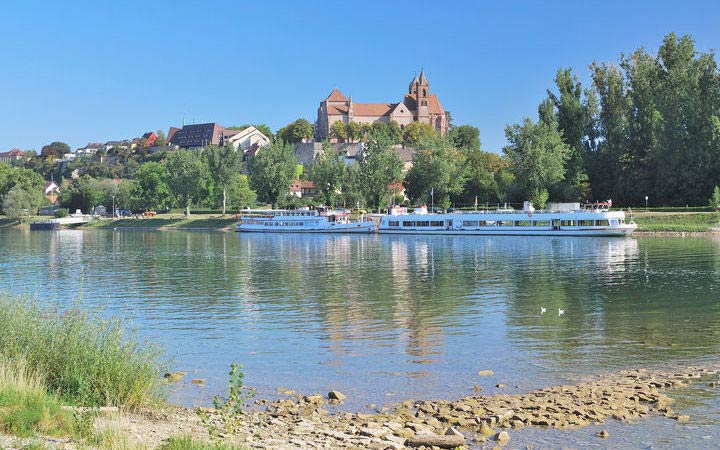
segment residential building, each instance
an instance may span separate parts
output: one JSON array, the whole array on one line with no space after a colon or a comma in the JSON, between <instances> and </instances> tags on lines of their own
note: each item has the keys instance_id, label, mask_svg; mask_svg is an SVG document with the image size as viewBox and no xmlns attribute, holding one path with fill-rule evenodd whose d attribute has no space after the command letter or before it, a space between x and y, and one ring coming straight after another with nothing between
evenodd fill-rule
<instances>
[{"instance_id":1,"label":"residential building","mask_svg":"<svg viewBox=\"0 0 720 450\"><path fill-rule=\"evenodd\" d=\"M247 153L252 148L258 149L257 148L270 144L270 137L265 135L252 125L242 130L232 130L226 129L224 132L224 140L225 144L232 144L235 149Z\"/></svg>"},{"instance_id":2,"label":"residential building","mask_svg":"<svg viewBox=\"0 0 720 450\"><path fill-rule=\"evenodd\" d=\"M76 157L89 157L95 155L99 149L105 149L105 144L97 143L88 143L85 147L79 148L75 151Z\"/></svg>"},{"instance_id":3,"label":"residential building","mask_svg":"<svg viewBox=\"0 0 720 450\"><path fill-rule=\"evenodd\" d=\"M448 114L443 108L436 95L431 93L428 80L422 70L419 77L415 76L411 82L402 102L370 104L360 103L354 103L352 97L347 98L338 89L334 89L328 97L320 103L317 113L317 120L315 126L315 139L319 141L329 137L332 124L338 121L343 123L356 122L362 124L371 124L377 122L388 122L392 120L398 123L402 128L412 122L428 123L441 135L448 133L449 123Z\"/></svg>"},{"instance_id":4,"label":"residential building","mask_svg":"<svg viewBox=\"0 0 720 450\"><path fill-rule=\"evenodd\" d=\"M318 192L313 182L309 180L294 180L291 185L289 191L291 195L294 195L300 198L307 197L314 197Z\"/></svg>"},{"instance_id":5,"label":"residential building","mask_svg":"<svg viewBox=\"0 0 720 450\"><path fill-rule=\"evenodd\" d=\"M178 147L185 148L198 148L210 145L222 146L225 142L225 128L216 123L205 123L201 124L184 125L181 129L171 127L168 133L168 142Z\"/></svg>"},{"instance_id":6,"label":"residential building","mask_svg":"<svg viewBox=\"0 0 720 450\"><path fill-rule=\"evenodd\" d=\"M0 152L0 163L5 163L10 164L24 157L24 152L16 148L15 148L7 152Z\"/></svg>"},{"instance_id":7,"label":"residential building","mask_svg":"<svg viewBox=\"0 0 720 450\"><path fill-rule=\"evenodd\" d=\"M145 144L148 148L154 146L157 140L157 135L156 133L151 131L151 132L144 133L140 139L141 140L145 140Z\"/></svg>"}]
</instances>

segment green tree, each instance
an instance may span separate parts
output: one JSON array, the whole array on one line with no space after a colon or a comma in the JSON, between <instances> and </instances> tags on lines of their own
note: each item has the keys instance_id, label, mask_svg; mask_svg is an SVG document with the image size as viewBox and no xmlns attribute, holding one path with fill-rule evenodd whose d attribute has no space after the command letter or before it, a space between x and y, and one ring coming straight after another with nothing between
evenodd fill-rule
<instances>
[{"instance_id":1,"label":"green tree","mask_svg":"<svg viewBox=\"0 0 720 450\"><path fill-rule=\"evenodd\" d=\"M157 130L156 135L157 137L154 145L160 147L165 146L167 142L166 141L166 137L165 133L161 130Z\"/></svg>"},{"instance_id":2,"label":"green tree","mask_svg":"<svg viewBox=\"0 0 720 450\"><path fill-rule=\"evenodd\" d=\"M582 89L581 84L570 68L558 70L555 79L558 95L548 89L548 96L557 112L555 116L558 123L558 129L562 132L563 140L569 147L569 153L564 180L554 187L553 191L558 200L574 201L586 198L589 193L587 187L588 177L585 169L584 152L586 139L589 132L588 113L582 99Z\"/></svg>"},{"instance_id":3,"label":"green tree","mask_svg":"<svg viewBox=\"0 0 720 450\"><path fill-rule=\"evenodd\" d=\"M3 210L8 217L13 219L22 220L30 216L36 214L38 209L42 203L42 195L40 191L36 190L29 190L19 185L15 185L4 197L2 205Z\"/></svg>"},{"instance_id":4,"label":"green tree","mask_svg":"<svg viewBox=\"0 0 720 450\"><path fill-rule=\"evenodd\" d=\"M214 184L219 187L222 192L222 214L225 215L227 202L227 189L232 177L241 171L243 162L243 154L235 149L231 143L223 147L209 146L204 153L207 159L211 178Z\"/></svg>"},{"instance_id":5,"label":"green tree","mask_svg":"<svg viewBox=\"0 0 720 450\"><path fill-rule=\"evenodd\" d=\"M499 182L500 172L503 168L503 163L499 155L478 149L476 150L465 151L465 160L464 175L465 183L460 201L466 205L474 204L476 198L479 204L499 202L501 200L499 192L500 188Z\"/></svg>"},{"instance_id":6,"label":"green tree","mask_svg":"<svg viewBox=\"0 0 720 450\"><path fill-rule=\"evenodd\" d=\"M228 184L228 204L231 209L237 211L246 207L253 207L257 196L256 192L251 189L249 179L246 175L237 173L235 173L231 178Z\"/></svg>"},{"instance_id":7,"label":"green tree","mask_svg":"<svg viewBox=\"0 0 720 450\"><path fill-rule=\"evenodd\" d=\"M718 210L720 210L720 188L719 186L715 186L711 197L709 200L709 205L714 208Z\"/></svg>"},{"instance_id":8,"label":"green tree","mask_svg":"<svg viewBox=\"0 0 720 450\"><path fill-rule=\"evenodd\" d=\"M331 138L334 138L341 142L345 140L348 136L347 135L347 131L346 127L344 123L340 121L336 121L331 124L329 134Z\"/></svg>"},{"instance_id":9,"label":"green tree","mask_svg":"<svg viewBox=\"0 0 720 450\"><path fill-rule=\"evenodd\" d=\"M327 141L324 141L322 145L323 151L312 163L309 167L308 172L308 178L312 180L318 190L323 202L327 205L335 205L335 203L338 191L341 190L346 168L344 158L342 154L335 151Z\"/></svg>"},{"instance_id":10,"label":"green tree","mask_svg":"<svg viewBox=\"0 0 720 450\"><path fill-rule=\"evenodd\" d=\"M135 182L131 192L131 203L134 209L144 210L153 209L166 209L173 206L173 195L168 183L168 171L166 165L158 162L151 161L144 164L135 172ZM117 205L123 205L119 200ZM128 206L127 202L124 206Z\"/></svg>"},{"instance_id":11,"label":"green tree","mask_svg":"<svg viewBox=\"0 0 720 450\"><path fill-rule=\"evenodd\" d=\"M18 187L18 189L26 192L42 194L44 182L43 178L37 173L29 169L21 167L15 167L4 164L0 164L0 209L4 203L4 198L13 188Z\"/></svg>"},{"instance_id":12,"label":"green tree","mask_svg":"<svg viewBox=\"0 0 720 450\"><path fill-rule=\"evenodd\" d=\"M388 132L381 132L373 131L364 146L363 151L358 160L357 182L360 186L363 198L367 200L372 207L379 211L390 194L389 186L399 181L402 176L403 164L397 152L392 149L392 138Z\"/></svg>"},{"instance_id":13,"label":"green tree","mask_svg":"<svg viewBox=\"0 0 720 450\"><path fill-rule=\"evenodd\" d=\"M61 205L71 211L80 210L85 213L90 213L94 207L99 205L103 202L104 196L103 190L98 180L85 174L74 180L61 190Z\"/></svg>"},{"instance_id":14,"label":"green tree","mask_svg":"<svg viewBox=\"0 0 720 450\"><path fill-rule=\"evenodd\" d=\"M557 128L557 123L545 114L547 102L541 104L541 120L534 124L529 118L525 118L522 124L516 124L506 127L505 133L509 144L502 149L510 162L510 166L517 180L521 185L526 196L538 207L543 208L548 198L548 190L550 186L562 180L565 172L565 164L570 152L568 145L562 139L562 135Z\"/></svg>"},{"instance_id":15,"label":"green tree","mask_svg":"<svg viewBox=\"0 0 720 450\"><path fill-rule=\"evenodd\" d=\"M350 142L354 142L360 139L361 135L361 126L359 123L351 121L345 125L346 131L346 135Z\"/></svg>"},{"instance_id":16,"label":"green tree","mask_svg":"<svg viewBox=\"0 0 720 450\"><path fill-rule=\"evenodd\" d=\"M448 134L448 136L455 148L462 149L469 151L480 150L479 129L470 125L464 125L452 128Z\"/></svg>"},{"instance_id":17,"label":"green tree","mask_svg":"<svg viewBox=\"0 0 720 450\"><path fill-rule=\"evenodd\" d=\"M185 210L185 215L190 217L190 207L193 203L198 204L207 197L207 187L209 175L207 165L205 161L198 152L187 150L179 150L175 152L172 152L164 162L167 168L168 178L168 185L171 191L176 197L181 205Z\"/></svg>"},{"instance_id":18,"label":"green tree","mask_svg":"<svg viewBox=\"0 0 720 450\"><path fill-rule=\"evenodd\" d=\"M70 148L65 142L56 141L42 147L40 155L42 159L55 158L62 158L66 154L71 152Z\"/></svg>"},{"instance_id":19,"label":"green tree","mask_svg":"<svg viewBox=\"0 0 720 450\"><path fill-rule=\"evenodd\" d=\"M292 143L300 142L306 139L313 139L313 125L305 119L300 118L277 131L277 138L285 142Z\"/></svg>"},{"instance_id":20,"label":"green tree","mask_svg":"<svg viewBox=\"0 0 720 450\"><path fill-rule=\"evenodd\" d=\"M387 122L387 131L390 141L393 144L391 145L400 144L403 142L403 131L399 124L395 120L391 120Z\"/></svg>"},{"instance_id":21,"label":"green tree","mask_svg":"<svg viewBox=\"0 0 720 450\"><path fill-rule=\"evenodd\" d=\"M257 192L259 201L275 204L288 193L290 185L295 175L297 161L291 144L282 140L260 148L258 152L249 162L248 167L250 174L250 186Z\"/></svg>"},{"instance_id":22,"label":"green tree","mask_svg":"<svg viewBox=\"0 0 720 450\"><path fill-rule=\"evenodd\" d=\"M403 131L403 144L411 146L423 142L437 140L439 136L433 127L429 123L413 122L407 125L406 125Z\"/></svg>"},{"instance_id":23,"label":"green tree","mask_svg":"<svg viewBox=\"0 0 720 450\"><path fill-rule=\"evenodd\" d=\"M460 194L464 186L465 164L465 157L461 152L455 149L449 139L421 144L416 149L413 160L413 167L408 171L405 181L406 192L412 201L421 201L429 203L432 196L436 205L446 209L451 205L451 196Z\"/></svg>"}]
</instances>

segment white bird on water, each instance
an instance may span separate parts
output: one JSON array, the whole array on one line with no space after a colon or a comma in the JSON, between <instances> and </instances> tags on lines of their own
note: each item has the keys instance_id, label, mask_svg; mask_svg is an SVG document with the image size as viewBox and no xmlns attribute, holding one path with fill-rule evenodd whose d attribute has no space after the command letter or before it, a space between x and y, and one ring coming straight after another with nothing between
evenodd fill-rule
<instances>
[{"instance_id":1,"label":"white bird on water","mask_svg":"<svg viewBox=\"0 0 720 450\"><path fill-rule=\"evenodd\" d=\"M547 311L545 307L541 307L540 313L543 314Z\"/></svg>"},{"instance_id":2,"label":"white bird on water","mask_svg":"<svg viewBox=\"0 0 720 450\"><path fill-rule=\"evenodd\" d=\"M560 309L559 307L558 312L558 316L562 316L565 312L564 309Z\"/></svg>"}]
</instances>

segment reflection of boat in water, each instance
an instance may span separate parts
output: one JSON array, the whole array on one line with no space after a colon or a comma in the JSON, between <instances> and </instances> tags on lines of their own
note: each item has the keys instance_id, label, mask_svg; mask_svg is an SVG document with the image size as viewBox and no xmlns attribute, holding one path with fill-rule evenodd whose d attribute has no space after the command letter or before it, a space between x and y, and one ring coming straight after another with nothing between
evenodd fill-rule
<instances>
[{"instance_id":1,"label":"reflection of boat in water","mask_svg":"<svg viewBox=\"0 0 720 450\"><path fill-rule=\"evenodd\" d=\"M530 202L526 202L522 210L503 209L453 213L428 213L427 208L420 208L412 213L407 213L406 209L397 207L389 209L388 214L381 217L378 232L389 234L439 234L462 235L528 235L551 236L628 236L638 227L633 221L626 223L624 211L610 211L611 202L597 203L581 210L579 202L563 210L535 211Z\"/></svg>"},{"instance_id":2,"label":"reflection of boat in water","mask_svg":"<svg viewBox=\"0 0 720 450\"><path fill-rule=\"evenodd\" d=\"M247 210L240 214L235 229L240 232L291 232L314 233L367 233L374 232L376 227L374 222L367 220L351 221L349 213L343 210L331 210L323 211L315 209L300 209L296 210Z\"/></svg>"}]
</instances>

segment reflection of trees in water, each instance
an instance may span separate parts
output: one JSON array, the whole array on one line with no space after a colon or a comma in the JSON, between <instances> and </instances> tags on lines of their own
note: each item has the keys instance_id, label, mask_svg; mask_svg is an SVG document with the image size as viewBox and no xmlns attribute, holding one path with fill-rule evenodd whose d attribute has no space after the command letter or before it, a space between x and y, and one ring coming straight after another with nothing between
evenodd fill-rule
<instances>
[{"instance_id":1,"label":"reflection of trees in water","mask_svg":"<svg viewBox=\"0 0 720 450\"><path fill-rule=\"evenodd\" d=\"M513 272L515 286L508 297L508 337L523 349L539 351L546 357L568 365L578 364L623 365L630 363L657 363L683 357L714 355L717 350L717 338L720 331L720 291L716 269L720 254L717 244L707 239L673 239L651 238L638 241L626 239L593 239L555 240L548 246L527 250L526 257L530 262L527 267L518 266ZM561 319L557 315L557 307L566 309ZM540 316L540 305L547 308L547 314Z\"/></svg>"}]
</instances>

